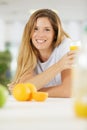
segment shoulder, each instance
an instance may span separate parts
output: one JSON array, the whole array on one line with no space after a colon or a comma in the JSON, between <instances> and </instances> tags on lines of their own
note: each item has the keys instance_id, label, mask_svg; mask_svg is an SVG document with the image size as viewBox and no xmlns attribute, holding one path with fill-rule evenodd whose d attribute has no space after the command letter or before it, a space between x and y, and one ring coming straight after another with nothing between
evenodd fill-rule
<instances>
[{"instance_id":1,"label":"shoulder","mask_svg":"<svg viewBox=\"0 0 87 130\"><path fill-rule=\"evenodd\" d=\"M60 43L59 47L64 47L62 46L67 47L68 46L69 48L71 41L72 43L72 39L68 38L64 38L64 40Z\"/></svg>"},{"instance_id":2,"label":"shoulder","mask_svg":"<svg viewBox=\"0 0 87 130\"><path fill-rule=\"evenodd\" d=\"M70 44L72 41L73 40L69 38L65 38L60 44L61 45L57 46L57 49L61 51L61 50L65 51L69 51Z\"/></svg>"}]
</instances>

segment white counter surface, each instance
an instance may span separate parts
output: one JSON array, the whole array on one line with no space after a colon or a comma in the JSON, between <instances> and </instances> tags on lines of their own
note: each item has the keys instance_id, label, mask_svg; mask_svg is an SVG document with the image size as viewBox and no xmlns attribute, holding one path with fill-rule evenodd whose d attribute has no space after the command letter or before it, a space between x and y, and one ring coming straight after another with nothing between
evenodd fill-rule
<instances>
[{"instance_id":1,"label":"white counter surface","mask_svg":"<svg viewBox=\"0 0 87 130\"><path fill-rule=\"evenodd\" d=\"M9 96L8 100L5 106L1 109L0 110L0 130L87 130L87 121L82 119L77 118L74 113L73 106L73 100L70 98L49 98L44 102L37 102L33 101L21 102L16 101L12 96Z\"/></svg>"}]
</instances>

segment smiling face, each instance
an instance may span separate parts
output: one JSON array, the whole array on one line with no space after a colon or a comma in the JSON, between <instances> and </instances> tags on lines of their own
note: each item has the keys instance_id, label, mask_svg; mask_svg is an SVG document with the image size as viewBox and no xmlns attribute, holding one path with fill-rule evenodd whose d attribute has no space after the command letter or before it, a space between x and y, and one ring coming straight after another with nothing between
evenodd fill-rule
<instances>
[{"instance_id":1,"label":"smiling face","mask_svg":"<svg viewBox=\"0 0 87 130\"><path fill-rule=\"evenodd\" d=\"M41 17L37 19L34 29L32 36L32 42L35 47L39 52L44 51L50 51L48 50L52 51L52 44L54 37L54 31L52 26L48 18L46 17Z\"/></svg>"}]
</instances>

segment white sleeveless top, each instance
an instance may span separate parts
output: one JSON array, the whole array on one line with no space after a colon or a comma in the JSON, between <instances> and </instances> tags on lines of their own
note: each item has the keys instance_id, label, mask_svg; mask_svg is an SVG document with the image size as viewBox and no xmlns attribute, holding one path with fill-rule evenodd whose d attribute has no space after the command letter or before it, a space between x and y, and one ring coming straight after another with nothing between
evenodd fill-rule
<instances>
[{"instance_id":1,"label":"white sleeveless top","mask_svg":"<svg viewBox=\"0 0 87 130\"><path fill-rule=\"evenodd\" d=\"M38 74L39 74L44 71L57 62L61 59L64 55L65 54L69 51L69 47L71 42L71 39L67 38L65 38L60 45L55 48L52 53L48 60L45 62L43 63L39 61L41 60L38 60L37 65L35 69L35 73ZM59 74L55 76L49 83L45 85L45 87L49 87L54 86L61 84L61 73L57 73Z\"/></svg>"}]
</instances>

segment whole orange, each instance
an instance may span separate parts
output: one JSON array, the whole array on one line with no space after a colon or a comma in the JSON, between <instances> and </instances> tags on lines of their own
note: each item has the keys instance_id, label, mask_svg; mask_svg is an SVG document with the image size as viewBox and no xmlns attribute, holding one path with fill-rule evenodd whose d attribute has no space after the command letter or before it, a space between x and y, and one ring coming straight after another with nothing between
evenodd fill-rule
<instances>
[{"instance_id":1,"label":"whole orange","mask_svg":"<svg viewBox=\"0 0 87 130\"><path fill-rule=\"evenodd\" d=\"M21 101L25 101L29 99L31 92L29 88L30 87L28 87L24 84L22 83L20 83L15 86L14 87L12 93L12 94L16 100Z\"/></svg>"}]
</instances>

